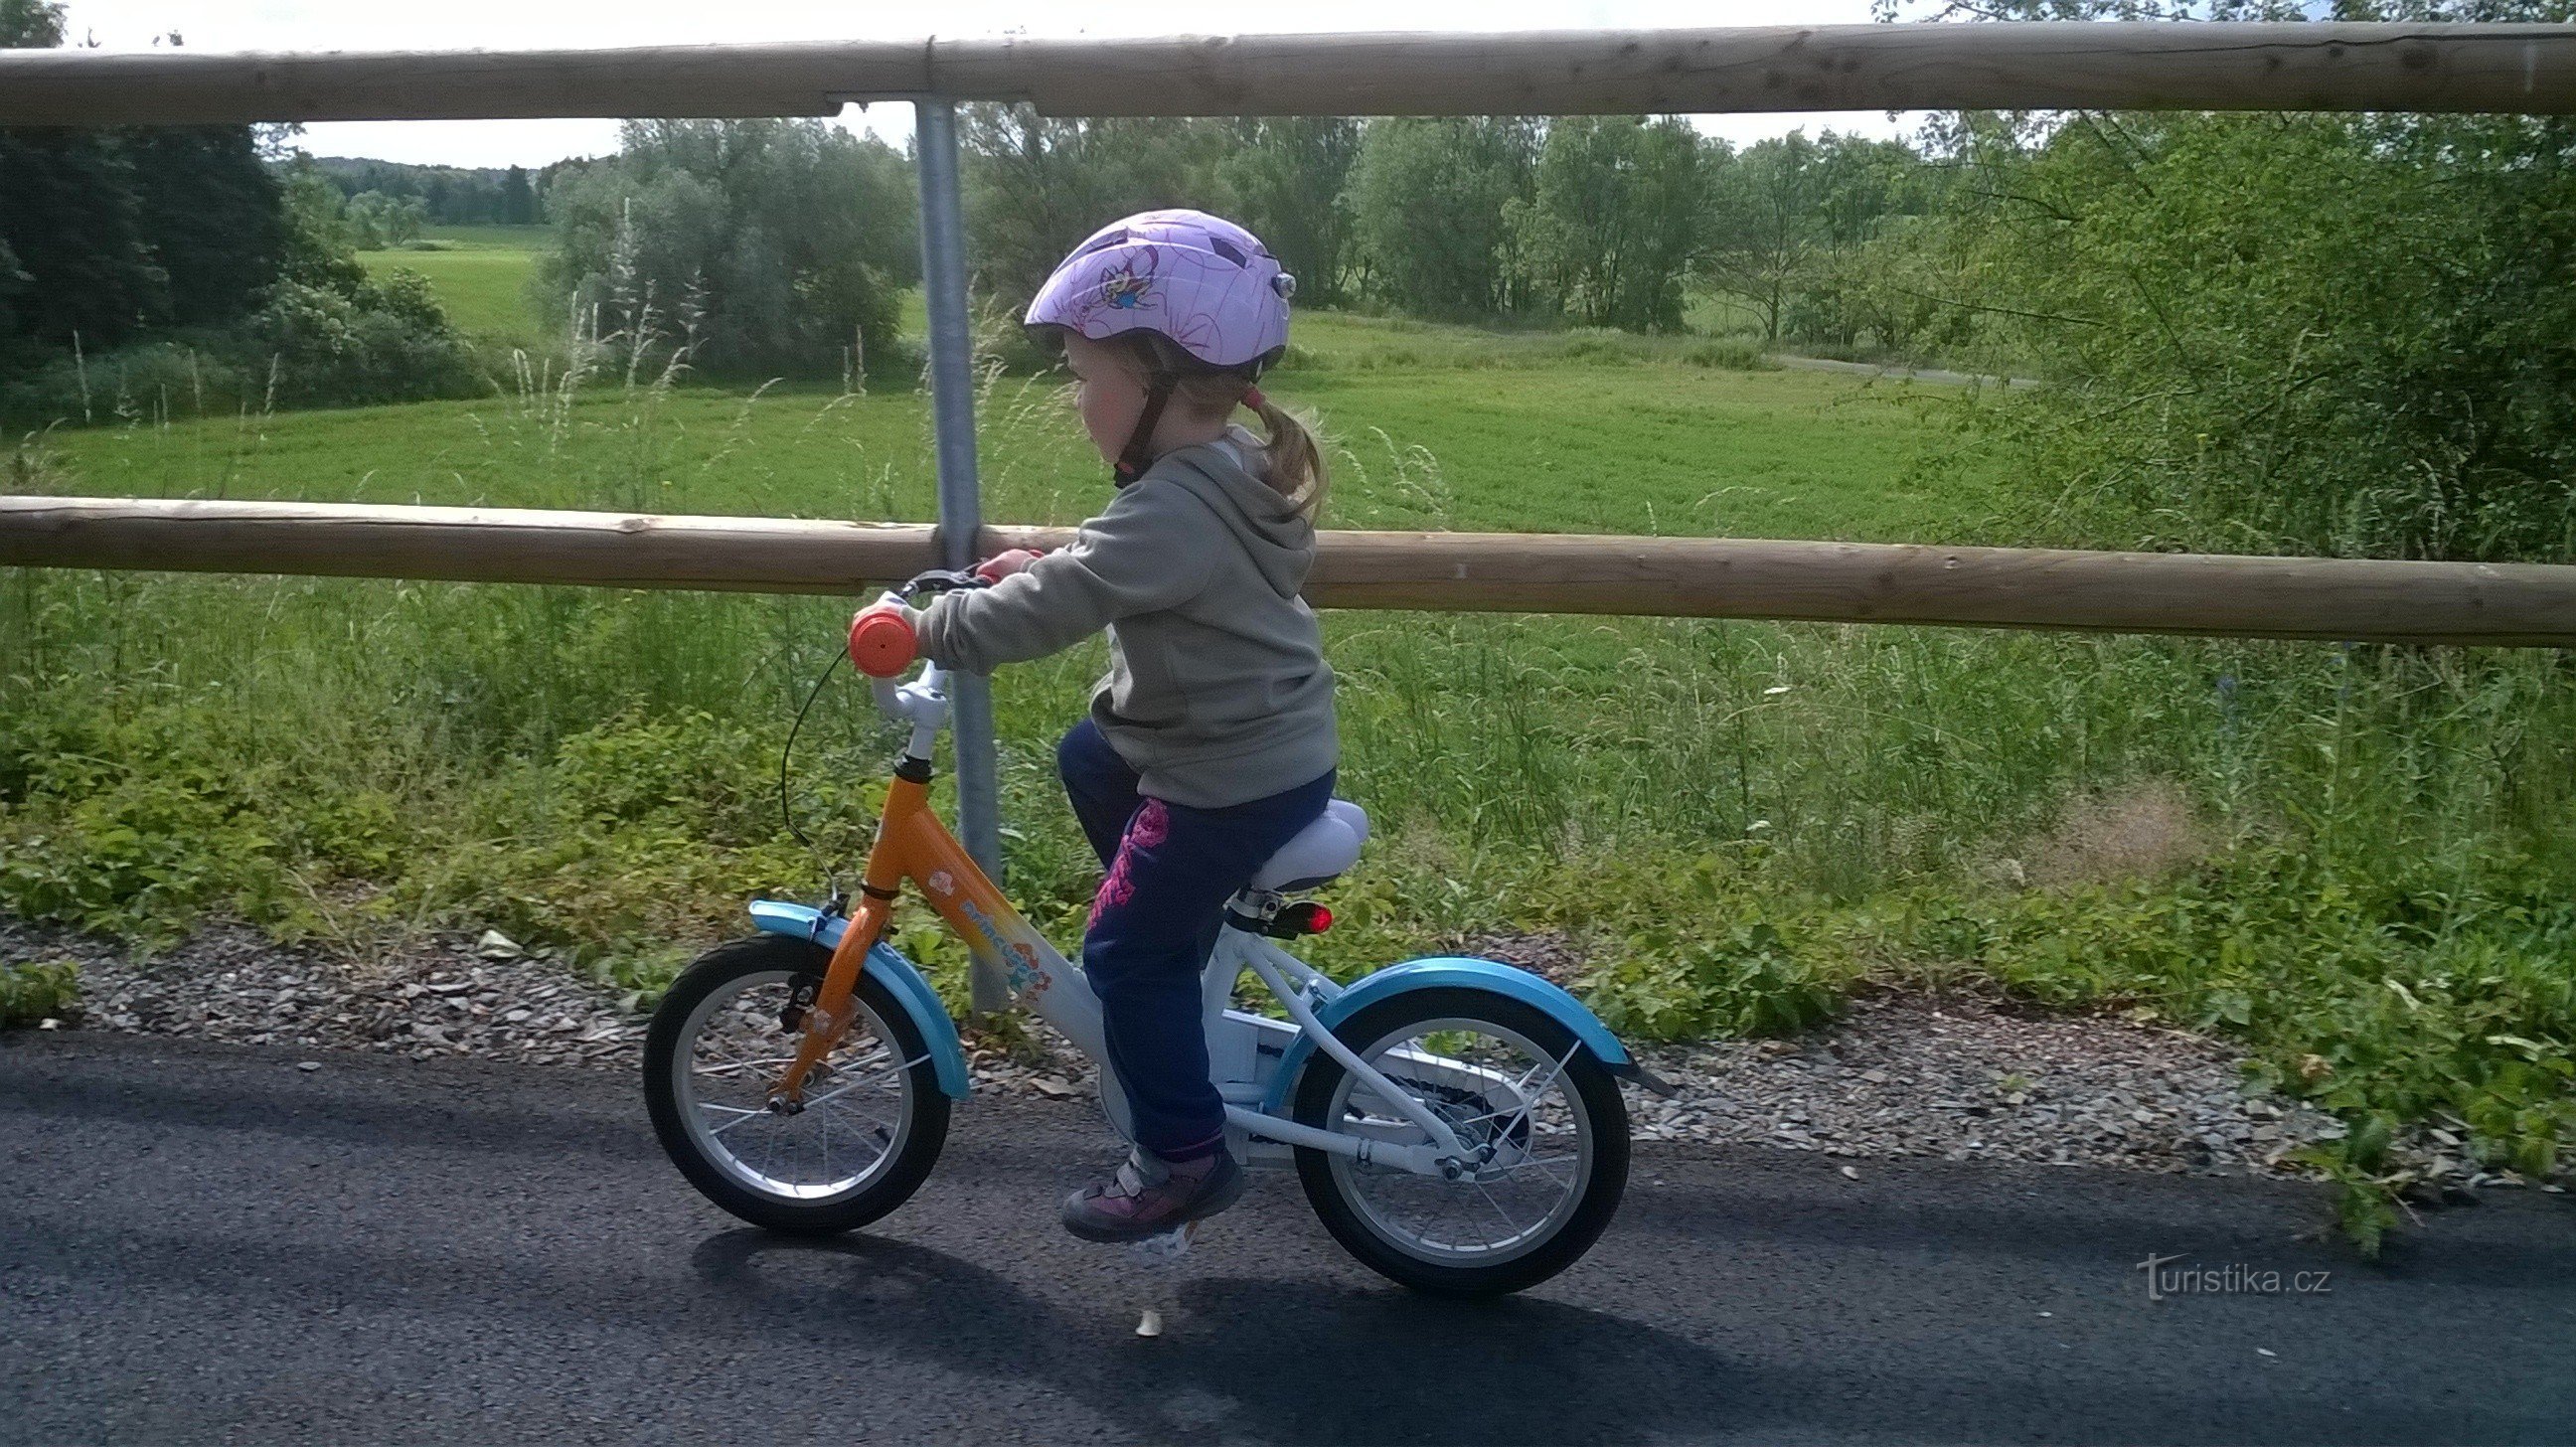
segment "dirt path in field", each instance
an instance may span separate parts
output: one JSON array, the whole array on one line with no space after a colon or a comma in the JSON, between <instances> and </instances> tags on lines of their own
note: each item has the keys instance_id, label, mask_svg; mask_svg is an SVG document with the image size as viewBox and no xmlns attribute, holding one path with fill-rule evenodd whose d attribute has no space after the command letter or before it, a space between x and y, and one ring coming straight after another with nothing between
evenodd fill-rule
<instances>
[{"instance_id":1,"label":"dirt path in field","mask_svg":"<svg viewBox=\"0 0 2576 1447\"><path fill-rule=\"evenodd\" d=\"M1877 379L1921 382L1927 384L1960 386L1973 385L2025 388L2045 386L2040 379L1972 374L1936 368L1916 368L1896 365L1857 363L1779 354L1766 354L1764 360L1785 369L1819 371L1865 376Z\"/></svg>"}]
</instances>

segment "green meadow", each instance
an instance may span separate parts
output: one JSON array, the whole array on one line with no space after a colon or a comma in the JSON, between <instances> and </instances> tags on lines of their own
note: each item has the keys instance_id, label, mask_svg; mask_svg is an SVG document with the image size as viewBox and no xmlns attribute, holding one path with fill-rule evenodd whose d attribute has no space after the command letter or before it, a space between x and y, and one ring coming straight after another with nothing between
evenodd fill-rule
<instances>
[{"instance_id":1,"label":"green meadow","mask_svg":"<svg viewBox=\"0 0 2576 1447\"><path fill-rule=\"evenodd\" d=\"M551 319L540 319L527 290L538 254L550 236L547 226L487 226L429 227L419 249L395 249L360 253L360 262L373 274L401 267L420 273L432 283L452 322L468 333L515 339L533 338L546 332Z\"/></svg>"},{"instance_id":2,"label":"green meadow","mask_svg":"<svg viewBox=\"0 0 2576 1447\"><path fill-rule=\"evenodd\" d=\"M1980 541L2006 500L1994 475L1956 470L1936 481L1908 478L1926 452L1917 388L1808 373L1731 371L1687 365L1578 361L1517 368L1392 367L1279 374L1275 394L1321 414L1338 440L1333 516L1338 526L1953 541ZM929 521L936 506L923 394L850 395L781 386L759 393L683 386L666 389L498 392L490 399L231 418L161 427L56 434L46 446L86 490L112 494L609 508ZM987 513L1020 522L1074 522L1106 500L1104 472L1083 450L1053 378L1000 378L986 389L982 444Z\"/></svg>"}]
</instances>

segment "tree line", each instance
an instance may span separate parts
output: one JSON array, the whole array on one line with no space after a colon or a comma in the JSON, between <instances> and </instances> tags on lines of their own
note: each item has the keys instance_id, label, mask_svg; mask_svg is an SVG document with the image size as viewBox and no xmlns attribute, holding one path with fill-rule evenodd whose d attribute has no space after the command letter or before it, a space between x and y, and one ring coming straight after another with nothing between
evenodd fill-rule
<instances>
[{"instance_id":1,"label":"tree line","mask_svg":"<svg viewBox=\"0 0 2576 1447\"><path fill-rule=\"evenodd\" d=\"M1364 305L1435 318L1679 330L1692 291L1715 294L1768 343L1804 333L1855 343L1868 332L1895 346L1902 318L1876 316L1850 277L1857 249L1937 200L1933 171L1904 143L1830 134L1765 141L1739 151L1674 117L1162 120L1044 118L1025 106L968 106L961 130L974 260L983 281L1003 300L1029 295L1064 249L1102 219L1150 206L1191 205L1227 212L1260 233L1300 276L1301 296L1326 305Z\"/></svg>"},{"instance_id":2,"label":"tree line","mask_svg":"<svg viewBox=\"0 0 2576 1447\"><path fill-rule=\"evenodd\" d=\"M418 276L372 280L354 259L337 192L313 170L285 164L284 138L237 127L0 130L0 416L29 425L142 417L180 407L393 400L465 390L473 383L469 353ZM63 44L62 6L42 0L0 0L0 48L47 48Z\"/></svg>"},{"instance_id":3,"label":"tree line","mask_svg":"<svg viewBox=\"0 0 2576 1447\"><path fill-rule=\"evenodd\" d=\"M317 158L313 164L353 206L372 194L397 207L416 202L420 225L535 225L547 219L541 197L561 173L587 165L578 159L557 162L533 172L521 164L502 168L468 168L332 156Z\"/></svg>"},{"instance_id":4,"label":"tree line","mask_svg":"<svg viewBox=\"0 0 2576 1447\"><path fill-rule=\"evenodd\" d=\"M1672 117L1454 120L1051 118L1018 105L965 106L960 126L970 257L976 289L1000 313L1020 306L1069 247L1108 218L1154 207L1188 205L1228 213L1260 233L1300 277L1300 302L1476 321L1677 331L1695 293L1765 341L1898 349L1934 343L1924 304L1879 284L1884 238L1940 204L1939 172L1904 143L1802 134L1737 150ZM681 347L700 370L828 373L862 356L897 365L890 290L911 285L918 267L911 164L884 144L809 121L629 122L618 155L551 179L544 193L557 235L544 269L546 296L605 336Z\"/></svg>"}]
</instances>

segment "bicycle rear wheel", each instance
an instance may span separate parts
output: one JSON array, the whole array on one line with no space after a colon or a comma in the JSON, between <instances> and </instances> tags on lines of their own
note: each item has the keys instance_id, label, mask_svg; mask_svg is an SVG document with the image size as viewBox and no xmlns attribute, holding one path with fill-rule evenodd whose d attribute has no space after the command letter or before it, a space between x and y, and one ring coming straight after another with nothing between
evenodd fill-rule
<instances>
[{"instance_id":1,"label":"bicycle rear wheel","mask_svg":"<svg viewBox=\"0 0 2576 1447\"><path fill-rule=\"evenodd\" d=\"M1535 1007L1480 989L1446 988L1407 992L1362 1009L1334 1031L1358 1056L1443 1120L1476 1159L1457 1179L1428 1176L1313 1149L1295 1152L1302 1186L1325 1227L1363 1263L1405 1286L1441 1295L1484 1296L1517 1291L1547 1279L1579 1259L1606 1228L1624 1191L1629 1165L1629 1126L1617 1081L1564 1027ZM1401 1145L1422 1143L1428 1135L1338 1062L1318 1052L1303 1070L1294 1097L1294 1118L1302 1124Z\"/></svg>"}]
</instances>

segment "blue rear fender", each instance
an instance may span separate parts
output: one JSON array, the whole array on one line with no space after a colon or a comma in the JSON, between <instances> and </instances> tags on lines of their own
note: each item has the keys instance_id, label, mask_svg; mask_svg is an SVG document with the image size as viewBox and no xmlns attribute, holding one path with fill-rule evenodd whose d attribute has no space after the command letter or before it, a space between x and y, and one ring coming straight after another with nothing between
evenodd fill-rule
<instances>
[{"instance_id":1,"label":"blue rear fender","mask_svg":"<svg viewBox=\"0 0 2576 1447\"><path fill-rule=\"evenodd\" d=\"M864 968L886 984L919 1030L944 1095L963 1100L970 1094L968 1065L958 1032L932 986L908 960L881 942L870 951ZM845 917L827 916L815 907L762 899L750 905L751 916L761 932L808 940L828 950L837 946L848 925Z\"/></svg>"},{"instance_id":2,"label":"blue rear fender","mask_svg":"<svg viewBox=\"0 0 2576 1447\"><path fill-rule=\"evenodd\" d=\"M1321 1023L1329 1029L1375 1003L1410 992L1439 988L1480 989L1536 1008L1563 1026L1615 1076L1659 1090L1670 1090L1640 1067L1621 1043L1588 1008L1559 986L1521 969L1495 961L1466 957L1439 957L1414 960L1385 968L1360 979L1316 1012ZM1302 1034L1283 1055L1263 1107L1265 1114L1283 1114L1298 1075L1316 1045Z\"/></svg>"}]
</instances>

